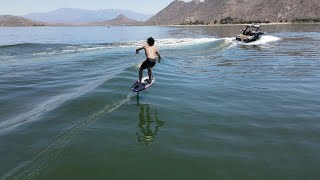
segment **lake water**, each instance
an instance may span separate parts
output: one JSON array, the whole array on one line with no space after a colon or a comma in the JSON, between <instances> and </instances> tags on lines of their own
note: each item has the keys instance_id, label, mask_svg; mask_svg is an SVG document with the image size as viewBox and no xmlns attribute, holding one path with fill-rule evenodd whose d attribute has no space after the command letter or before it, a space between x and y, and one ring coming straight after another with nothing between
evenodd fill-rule
<instances>
[{"instance_id":1,"label":"lake water","mask_svg":"<svg viewBox=\"0 0 320 180\"><path fill-rule=\"evenodd\" d=\"M233 179L241 180L256 179L298 179L320 179L319 169L320 155L320 25L269 25L261 28L267 33L258 41L246 44L236 42L234 37L240 33L241 26L205 27L47 27L21 28L0 28L0 179L128 179L132 180L151 179L188 179L192 180ZM139 64L145 59L144 54L135 55L135 49L144 43L149 36L153 36L163 58L153 69L156 80L153 86L138 95L130 90L131 85L137 80Z\"/></svg>"}]
</instances>

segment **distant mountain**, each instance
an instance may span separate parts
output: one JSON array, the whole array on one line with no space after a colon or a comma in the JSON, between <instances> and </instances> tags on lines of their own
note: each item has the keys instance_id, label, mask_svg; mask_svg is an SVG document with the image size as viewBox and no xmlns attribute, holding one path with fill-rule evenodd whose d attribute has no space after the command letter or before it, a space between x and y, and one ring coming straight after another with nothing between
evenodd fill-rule
<instances>
[{"instance_id":1,"label":"distant mountain","mask_svg":"<svg viewBox=\"0 0 320 180\"><path fill-rule=\"evenodd\" d=\"M225 23L242 23L254 21L255 22L288 22L298 20L320 20L320 0L194 0L190 2L186 2L178 0L176 0L145 22L150 25L161 25L184 24L193 24L200 23L204 24Z\"/></svg>"},{"instance_id":2,"label":"distant mountain","mask_svg":"<svg viewBox=\"0 0 320 180\"><path fill-rule=\"evenodd\" d=\"M109 26L121 26L125 25L129 26L138 25L143 25L143 22L141 21L137 21L129 18L122 14L120 14L120 15L113 19L101 22L91 23L88 25L92 25Z\"/></svg>"},{"instance_id":3,"label":"distant mountain","mask_svg":"<svg viewBox=\"0 0 320 180\"><path fill-rule=\"evenodd\" d=\"M47 25L45 23L37 22L31 20L26 18L16 16L6 15L0 15L0 26L7 27L11 27L28 26L43 26Z\"/></svg>"},{"instance_id":4,"label":"distant mountain","mask_svg":"<svg viewBox=\"0 0 320 180\"><path fill-rule=\"evenodd\" d=\"M23 17L31 19L36 21L40 21L54 24L58 23L71 24L82 24L94 22L99 22L108 20L112 19L116 17L120 14L124 14L126 16L131 18L132 19L140 21L145 21L151 17L153 15L143 14L139 13L128 10L116 9L92 10L74 9L72 8L62 8L46 13L35 13L24 15Z\"/></svg>"}]
</instances>

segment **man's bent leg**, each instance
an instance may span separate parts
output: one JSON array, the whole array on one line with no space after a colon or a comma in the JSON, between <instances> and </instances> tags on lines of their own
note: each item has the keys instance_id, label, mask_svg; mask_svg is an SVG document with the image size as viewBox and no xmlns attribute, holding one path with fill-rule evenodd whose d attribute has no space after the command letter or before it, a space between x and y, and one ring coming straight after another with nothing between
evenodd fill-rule
<instances>
[{"instance_id":1,"label":"man's bent leg","mask_svg":"<svg viewBox=\"0 0 320 180\"><path fill-rule=\"evenodd\" d=\"M150 67L146 68L148 69L148 77L149 75L148 83L151 83L152 81L152 71Z\"/></svg>"},{"instance_id":2,"label":"man's bent leg","mask_svg":"<svg viewBox=\"0 0 320 180\"><path fill-rule=\"evenodd\" d=\"M141 83L142 78L143 74L143 68L141 66L139 69L139 82Z\"/></svg>"}]
</instances>

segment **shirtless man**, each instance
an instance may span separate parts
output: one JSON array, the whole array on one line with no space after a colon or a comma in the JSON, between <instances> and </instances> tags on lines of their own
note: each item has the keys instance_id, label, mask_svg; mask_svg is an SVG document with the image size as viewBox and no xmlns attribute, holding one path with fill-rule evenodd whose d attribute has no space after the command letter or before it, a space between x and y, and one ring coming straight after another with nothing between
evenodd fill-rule
<instances>
[{"instance_id":1,"label":"shirtless man","mask_svg":"<svg viewBox=\"0 0 320 180\"><path fill-rule=\"evenodd\" d=\"M146 69L148 70L149 79L146 81L149 83L151 83L152 79L152 72L151 68L155 65L156 61L156 56L158 56L158 61L160 64L161 57L157 48L153 46L155 41L152 37L151 37L147 39L147 44L149 45L146 45L137 49L136 50L136 54L139 54L139 51L143 49L145 50L146 59L142 64L139 69L139 81L141 84L141 80L143 75L143 70Z\"/></svg>"}]
</instances>

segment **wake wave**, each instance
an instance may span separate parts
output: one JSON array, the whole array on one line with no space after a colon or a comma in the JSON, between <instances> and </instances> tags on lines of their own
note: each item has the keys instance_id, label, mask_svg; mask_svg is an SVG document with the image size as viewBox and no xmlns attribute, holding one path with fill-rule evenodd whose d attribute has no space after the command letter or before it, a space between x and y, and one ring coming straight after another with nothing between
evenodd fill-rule
<instances>
[{"instance_id":1,"label":"wake wave","mask_svg":"<svg viewBox=\"0 0 320 180\"><path fill-rule=\"evenodd\" d=\"M99 43L77 44L53 44L31 43L26 43L7 45L0 45L0 49L3 48L19 48L30 49L30 51L33 51L32 55L50 55L62 53L77 53L89 51L96 51L108 49L123 48L135 48L146 44L145 40L136 40L134 41L119 42L103 43ZM234 38L165 38L161 39L156 39L156 45L162 48L169 47L176 47L192 45L204 43L215 42L213 41L223 40L227 41L234 40ZM253 45L262 45L267 43L277 41L281 39L274 36L267 35L263 35L259 40L249 43L237 42L238 44Z\"/></svg>"},{"instance_id":2,"label":"wake wave","mask_svg":"<svg viewBox=\"0 0 320 180\"><path fill-rule=\"evenodd\" d=\"M32 161L26 162L10 172L5 175L5 178L14 179L35 179L39 175L41 171L49 165L49 162L54 160L58 158L58 156L69 143L73 137L80 133L83 129L87 127L91 124L100 119L107 114L112 112L120 107L129 101L130 99L136 95L130 91L126 98L112 105L107 105L100 110L93 114L89 116L87 120L81 122L62 134L54 141L50 144L33 159Z\"/></svg>"},{"instance_id":3,"label":"wake wave","mask_svg":"<svg viewBox=\"0 0 320 180\"><path fill-rule=\"evenodd\" d=\"M173 38L169 38L167 39L161 39L157 40L157 46L161 47L172 46L170 47L175 46L173 47L180 46L193 45L198 44L211 42L219 40L220 39L212 38L185 38L177 39Z\"/></svg>"},{"instance_id":4,"label":"wake wave","mask_svg":"<svg viewBox=\"0 0 320 180\"><path fill-rule=\"evenodd\" d=\"M18 51L21 52L17 55L37 56L47 56L61 54L66 54L83 53L93 51L98 51L110 49L129 48L136 48L142 46L146 44L145 40L138 40L134 41L120 42L104 43L100 43L78 44L57 44L27 43L7 45L0 45L0 49L4 49L1 54L5 57L8 52L10 56L17 56L16 52ZM156 45L162 48L171 47L176 47L192 45L211 42L216 41L222 39L210 38L165 38L163 39L156 39Z\"/></svg>"},{"instance_id":5,"label":"wake wave","mask_svg":"<svg viewBox=\"0 0 320 180\"><path fill-rule=\"evenodd\" d=\"M42 44L32 43L20 43L16 44L12 44L4 45L0 45L0 48L4 48L17 47L28 47L33 46L40 45Z\"/></svg>"},{"instance_id":6,"label":"wake wave","mask_svg":"<svg viewBox=\"0 0 320 180\"><path fill-rule=\"evenodd\" d=\"M32 110L26 113L20 115L12 119L7 120L0 123L0 134L11 130L26 123L35 121L41 115L46 112L48 112L52 110L66 102L70 100L78 97L93 90L100 85L106 81L117 75L116 74L109 76L109 75L96 80L89 83L76 89L72 90L72 93L58 95L42 103Z\"/></svg>"},{"instance_id":7,"label":"wake wave","mask_svg":"<svg viewBox=\"0 0 320 180\"><path fill-rule=\"evenodd\" d=\"M134 41L121 42L101 43L95 43L75 44L67 44L69 43L63 44L64 43L59 44L55 43L56 44L48 43L49 44L43 43L20 43L16 44L0 45L0 48L4 48L23 47L47 46L50 47L59 46L63 46L67 48L72 48L79 47L86 48L117 47L131 47L144 44L146 43L145 40L138 40ZM184 45L196 43L204 43L214 41L219 39L213 38L165 38L163 39L156 39L156 44L160 46L171 45Z\"/></svg>"}]
</instances>

